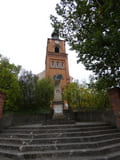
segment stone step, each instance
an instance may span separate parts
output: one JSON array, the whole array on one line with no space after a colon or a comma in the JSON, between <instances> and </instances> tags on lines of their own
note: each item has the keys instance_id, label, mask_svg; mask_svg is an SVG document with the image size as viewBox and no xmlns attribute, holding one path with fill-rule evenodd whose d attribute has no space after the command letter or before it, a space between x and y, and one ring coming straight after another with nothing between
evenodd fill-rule
<instances>
[{"instance_id":1,"label":"stone step","mask_svg":"<svg viewBox=\"0 0 120 160\"><path fill-rule=\"evenodd\" d=\"M101 126L111 126L109 124L101 122L91 122L93 123L89 122L85 122L81 123L83 122L79 123L81 122L77 122L74 124L58 124L48 125L44 125L40 123L40 124L27 125L23 125L17 126L9 127L9 129L24 128L22 129L26 128L24 129L32 128L30 129L38 128L42 129L45 128L49 129L56 128L54 129L59 128L64 128L68 127L72 128L77 127L75 126L82 128L90 127L94 127L98 126L96 127Z\"/></svg>"},{"instance_id":2,"label":"stone step","mask_svg":"<svg viewBox=\"0 0 120 160\"><path fill-rule=\"evenodd\" d=\"M114 151L114 154L120 150L120 144L114 144L116 145L111 145L103 147L95 148L78 149L72 149L68 150L70 149L64 150L58 150L42 151L37 151L23 152L25 153L21 152L20 152L9 150L5 151L7 150L0 149L0 154L4 156L5 155L6 155L11 158L14 157L12 158L17 158L17 156L20 160L20 158L23 159L25 158L25 160L33 158L32 159L38 158L49 157L53 158L51 157L57 157L57 156L62 158L63 157L69 156L67 157L77 156L86 157L86 155L92 158L96 157L96 155L99 156L103 156L107 159L106 157L110 157L110 153ZM120 154L119 155L120 157Z\"/></svg>"},{"instance_id":3,"label":"stone step","mask_svg":"<svg viewBox=\"0 0 120 160\"><path fill-rule=\"evenodd\" d=\"M52 119L48 121L41 123L44 125L56 125L54 124L58 125L57 124L61 125L64 124L74 124L76 122L74 120L70 119Z\"/></svg>"},{"instance_id":4,"label":"stone step","mask_svg":"<svg viewBox=\"0 0 120 160\"><path fill-rule=\"evenodd\" d=\"M5 130L0 135L0 156L4 156L12 159L13 160L43 160L67 160L66 157L70 160L98 160L111 160L115 160L120 159L120 153L118 153L120 149L120 132L116 128L104 123L98 122L96 123L85 123L65 124L45 125L39 124L29 125L15 126Z\"/></svg>"},{"instance_id":5,"label":"stone step","mask_svg":"<svg viewBox=\"0 0 120 160\"><path fill-rule=\"evenodd\" d=\"M39 124L41 125L34 125L36 126L32 125L27 125L23 126L25 125L19 126L9 127L8 130L12 130L19 129L17 130L26 129L38 129L36 128L43 129L58 129L73 128L82 128L80 129L89 128L94 128L98 127L96 128L101 127L113 127L111 125L107 124L103 123L105 124L102 124L98 123L98 125L94 125L97 123L94 124L93 122L93 126L91 123L89 124L82 125L81 123L77 123L73 124L68 124L60 125L62 124L58 125L45 125Z\"/></svg>"},{"instance_id":6,"label":"stone step","mask_svg":"<svg viewBox=\"0 0 120 160\"><path fill-rule=\"evenodd\" d=\"M38 138L46 138L50 137L48 138L56 137L60 137L69 136L67 137L72 136L88 136L88 134L91 135L107 134L108 132L108 134L111 133L118 133L120 132L116 129L105 129L103 130L84 131L76 131L78 130L74 131L70 131L72 132L68 131L70 132L66 131L62 132L63 130L60 132L44 133L37 133L34 131L32 131L28 133L17 133L19 132L13 133L15 132L11 133L2 133L0 136L0 137L13 138L35 138L33 139Z\"/></svg>"},{"instance_id":7,"label":"stone step","mask_svg":"<svg viewBox=\"0 0 120 160\"><path fill-rule=\"evenodd\" d=\"M116 138L116 139L105 140L92 142L81 142L77 143L79 142L73 143L62 143L56 144L58 143L50 144L28 144L30 145L26 144L21 144L20 146L20 144L4 143L0 143L0 149L8 150L21 151L19 152L34 151L40 151L57 150L61 150L65 149L63 150L70 149L86 149L90 148L103 147L111 145L120 145L120 138Z\"/></svg>"},{"instance_id":8,"label":"stone step","mask_svg":"<svg viewBox=\"0 0 120 160\"><path fill-rule=\"evenodd\" d=\"M49 157L45 158L47 157L38 158L34 158L34 159L35 160L106 160L106 158L102 156L101 156L87 157L89 156L82 157L78 156L80 157L73 156L67 157L69 156L63 157L62 158L57 156L58 157L54 156L55 157L51 156L53 157ZM21 159L19 155L19 159L17 155L17 157L7 158L9 157L0 156L1 159L0 160L17 160L15 159L19 160L17 159L21 160L25 160L25 158L21 156ZM33 160L33 159L29 158L29 160ZM28 158L26 159L28 160Z\"/></svg>"},{"instance_id":9,"label":"stone step","mask_svg":"<svg viewBox=\"0 0 120 160\"><path fill-rule=\"evenodd\" d=\"M87 155L87 156L91 157L104 155L105 156L107 155L108 157L109 153L111 153L113 151L118 152L120 149L120 144L115 145L117 144L113 145L111 145L103 147L98 148L94 148L80 149L63 150L49 151L45 152L47 151L38 152L35 153L35 152L32 151L31 153L29 152L24 152L24 156L26 159L29 158L35 158L36 156L36 154L37 153L37 157L39 157L40 158L46 156L44 157L48 156L50 157L59 156L63 157L70 156L68 157L75 156L82 156L80 157L84 156L83 157Z\"/></svg>"},{"instance_id":10,"label":"stone step","mask_svg":"<svg viewBox=\"0 0 120 160\"><path fill-rule=\"evenodd\" d=\"M19 132L20 134L20 132L25 133L30 133L31 131L35 133L35 134L40 133L47 133L45 132L50 133L56 132L54 133L59 132L63 132L78 131L89 131L100 130L111 129L115 129L114 127L110 126L100 126L86 127L81 128L78 126L72 127L68 126L70 127L62 128L48 128L50 129L46 128L11 128L4 131L4 133L12 133L16 132L15 133Z\"/></svg>"},{"instance_id":11,"label":"stone step","mask_svg":"<svg viewBox=\"0 0 120 160\"><path fill-rule=\"evenodd\" d=\"M63 132L61 133L68 132L83 132L96 131L110 129L116 129L112 127L111 128L109 127L97 127L95 128L90 128L92 129L88 128L81 129L79 128L73 128L59 129L49 129L45 130L47 129L43 130L45 129L41 130L37 129L31 130L33 129L23 130L9 130L11 131L7 130L4 132L2 132L6 134L7 133L14 134L12 133L19 134L17 133L30 134L32 132L35 134L50 133L59 133Z\"/></svg>"},{"instance_id":12,"label":"stone step","mask_svg":"<svg viewBox=\"0 0 120 160\"><path fill-rule=\"evenodd\" d=\"M25 143L32 144L38 144L42 143L40 144L49 143L54 144L55 142L59 143L63 143L78 142L83 142L88 141L86 142L90 141L88 142L93 141L97 141L98 139L101 140L115 138L120 138L120 133L108 133L106 134L102 134L104 135L98 134L100 135L84 136L76 136L72 137L74 136L68 137L69 136L65 137L67 136L61 137L45 138L16 138L12 137L10 138L0 137L0 143L16 143L14 144L18 143L21 144Z\"/></svg>"},{"instance_id":13,"label":"stone step","mask_svg":"<svg viewBox=\"0 0 120 160\"><path fill-rule=\"evenodd\" d=\"M108 154L107 158L104 160L120 160L120 151L117 152L117 151L113 152L110 152L112 153Z\"/></svg>"}]
</instances>

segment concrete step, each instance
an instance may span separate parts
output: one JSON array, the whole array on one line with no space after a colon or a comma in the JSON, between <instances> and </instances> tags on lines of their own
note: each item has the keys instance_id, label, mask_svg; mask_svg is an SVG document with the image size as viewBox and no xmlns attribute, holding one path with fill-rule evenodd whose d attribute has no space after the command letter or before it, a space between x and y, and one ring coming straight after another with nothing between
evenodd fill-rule
<instances>
[{"instance_id":1,"label":"concrete step","mask_svg":"<svg viewBox=\"0 0 120 160\"><path fill-rule=\"evenodd\" d=\"M15 126L5 130L0 135L0 156L6 157L10 158L14 160L39 160L37 159L44 160L63 160L67 158L70 160L76 159L83 160L112 160L114 157L114 160L120 159L120 152L119 154L120 146L120 131L113 127L107 124L99 122L100 123L81 123L69 124L41 125L43 124L29 125Z\"/></svg>"},{"instance_id":2,"label":"concrete step","mask_svg":"<svg viewBox=\"0 0 120 160\"><path fill-rule=\"evenodd\" d=\"M40 151L57 150L61 150L65 149L63 150L70 149L85 149L92 148L101 147L105 147L111 145L120 145L120 138L115 139L105 140L93 142L84 142L68 143L62 143L56 144L58 143L50 144L23 144L19 145L21 144L4 143L0 143L0 149L8 150L21 151L19 152L34 151Z\"/></svg>"},{"instance_id":3,"label":"concrete step","mask_svg":"<svg viewBox=\"0 0 120 160\"><path fill-rule=\"evenodd\" d=\"M96 126L94 127L99 126L111 126L109 124L101 122L77 122L74 124L59 124L47 125L49 124L44 125L40 123L40 124L25 125L16 126L10 127L9 128L9 129L22 128L26 128L24 129L29 128L33 128L31 129L36 128L41 128L39 129L45 128L49 129L56 128L64 128L68 127L73 128L77 126L81 128L91 127Z\"/></svg>"},{"instance_id":4,"label":"concrete step","mask_svg":"<svg viewBox=\"0 0 120 160\"><path fill-rule=\"evenodd\" d=\"M48 138L56 137L73 136L88 136L88 134L91 135L107 134L108 132L108 134L111 133L118 133L120 132L116 129L105 129L103 130L84 131L72 131L72 130L68 132L67 130L66 133L63 129L61 132L57 132L56 130L56 132L48 133L44 132L46 133L36 133L36 131L31 131L28 133L20 133L16 132L10 133L2 133L0 136L1 137L12 138L10 137L18 138L16 137L21 138L33 138L34 136L34 140L36 138L46 138L50 137Z\"/></svg>"},{"instance_id":5,"label":"concrete step","mask_svg":"<svg viewBox=\"0 0 120 160\"><path fill-rule=\"evenodd\" d=\"M62 143L77 142L81 142L86 141L88 142L93 141L102 140L114 138L120 138L120 133L108 133L106 134L102 134L104 135L98 134L100 135L82 136L69 136L71 137L65 136L60 137L46 138L33 138L35 137L31 138L16 138L12 137L10 138L0 137L0 143L13 143L17 144L15 143L24 144L22 143L37 144L51 143L54 144L57 140L57 143Z\"/></svg>"},{"instance_id":6,"label":"concrete step","mask_svg":"<svg viewBox=\"0 0 120 160\"><path fill-rule=\"evenodd\" d=\"M75 122L75 121L71 119L65 119L67 118L63 119L52 119L48 121L41 123L44 125L54 125L57 124L55 125L59 124L58 125L62 124L60 125L65 124L74 124Z\"/></svg>"},{"instance_id":7,"label":"concrete step","mask_svg":"<svg viewBox=\"0 0 120 160\"><path fill-rule=\"evenodd\" d=\"M118 152L119 152L120 146L120 144L116 144L118 145L111 145L103 147L95 148L78 149L74 149L60 150L41 151L33 151L23 152L25 153L21 152L20 152L9 150L5 151L7 150L0 150L0 154L4 156L5 155L6 155L11 158L16 158L18 157L20 159L25 159L25 160L33 158L32 159L47 157L45 158L50 157L62 157L60 158L65 157L70 157L75 156L73 157L77 156L77 157L79 156L85 158L86 156L86 155L91 158L93 158L97 156L98 157L102 155L103 157L107 159L106 157L113 158L113 157L110 153L114 151L114 154L115 155L116 155L115 153ZM120 157L120 154L119 155Z\"/></svg>"},{"instance_id":8,"label":"concrete step","mask_svg":"<svg viewBox=\"0 0 120 160\"><path fill-rule=\"evenodd\" d=\"M11 128L4 131L4 133L16 133L18 132L21 133L19 132L24 133L30 133L31 131L35 133L35 134L40 133L51 133L56 132L54 133L59 132L64 132L79 131L92 131L101 130L112 129L116 129L113 127L108 125L106 126L88 126L84 127L76 125L75 126L71 127L73 126L61 126L58 128L54 126L50 128L48 126L44 127L46 126L38 128L24 128L26 127L20 128L22 127L18 128Z\"/></svg>"},{"instance_id":9,"label":"concrete step","mask_svg":"<svg viewBox=\"0 0 120 160\"><path fill-rule=\"evenodd\" d=\"M95 131L99 130L97 131L101 130L102 132L102 130L111 129L116 129L112 127L111 128L109 127L101 127L87 128L83 128L85 129L81 128L77 127L78 128L72 128L58 129L27 129L29 130L25 129L21 129L9 130L7 130L2 133L6 133L15 134L13 133L17 134L20 133L26 134L30 134L32 131L34 134L49 133L60 133L63 132L61 133L68 132L84 132Z\"/></svg>"}]
</instances>

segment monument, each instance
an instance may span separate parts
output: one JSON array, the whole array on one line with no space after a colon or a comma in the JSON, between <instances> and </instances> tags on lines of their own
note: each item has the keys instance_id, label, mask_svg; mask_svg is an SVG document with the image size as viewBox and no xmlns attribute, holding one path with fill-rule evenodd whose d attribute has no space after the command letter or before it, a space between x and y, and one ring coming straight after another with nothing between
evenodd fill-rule
<instances>
[{"instance_id":1,"label":"monument","mask_svg":"<svg viewBox=\"0 0 120 160\"><path fill-rule=\"evenodd\" d=\"M53 76L53 79L55 83L54 95L53 104L53 111L54 111L53 115L53 119L65 118L64 117L63 111L64 101L62 99L62 92L60 84L60 81L63 80L63 76L61 74L57 74Z\"/></svg>"}]
</instances>

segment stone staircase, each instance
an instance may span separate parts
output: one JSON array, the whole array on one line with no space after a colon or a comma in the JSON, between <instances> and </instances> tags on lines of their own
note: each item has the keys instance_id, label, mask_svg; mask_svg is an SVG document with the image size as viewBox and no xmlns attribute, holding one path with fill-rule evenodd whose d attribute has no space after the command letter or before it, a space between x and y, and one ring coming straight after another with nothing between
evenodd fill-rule
<instances>
[{"instance_id":1,"label":"stone staircase","mask_svg":"<svg viewBox=\"0 0 120 160\"><path fill-rule=\"evenodd\" d=\"M47 125L37 124L31 125L15 126L4 130L0 135L0 160L4 160L5 158L15 160L114 160L120 160L120 131L113 127L107 124L103 123L74 123L70 124L63 124Z\"/></svg>"}]
</instances>

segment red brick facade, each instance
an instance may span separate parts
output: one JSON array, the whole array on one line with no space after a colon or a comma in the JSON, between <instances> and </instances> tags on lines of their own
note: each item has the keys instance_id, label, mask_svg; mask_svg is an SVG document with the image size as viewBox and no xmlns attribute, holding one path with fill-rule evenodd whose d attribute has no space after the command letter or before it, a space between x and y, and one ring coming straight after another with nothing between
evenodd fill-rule
<instances>
[{"instance_id":1,"label":"red brick facade","mask_svg":"<svg viewBox=\"0 0 120 160\"><path fill-rule=\"evenodd\" d=\"M5 96L6 96L4 92L0 91L0 120L2 117L3 109L5 101Z\"/></svg>"},{"instance_id":2,"label":"red brick facade","mask_svg":"<svg viewBox=\"0 0 120 160\"><path fill-rule=\"evenodd\" d=\"M65 79L63 80L61 80L61 85L62 91L66 85L70 83L70 79L68 65L68 55L66 54L65 41L57 39L51 38L52 39L48 39L47 43L46 58L46 77L54 78L52 77L56 74L62 74L63 78Z\"/></svg>"},{"instance_id":3,"label":"red brick facade","mask_svg":"<svg viewBox=\"0 0 120 160\"><path fill-rule=\"evenodd\" d=\"M120 130L120 88L116 87L117 88L113 88L108 91L109 97L110 95L110 99L112 106L113 110L116 120L116 125Z\"/></svg>"}]
</instances>

